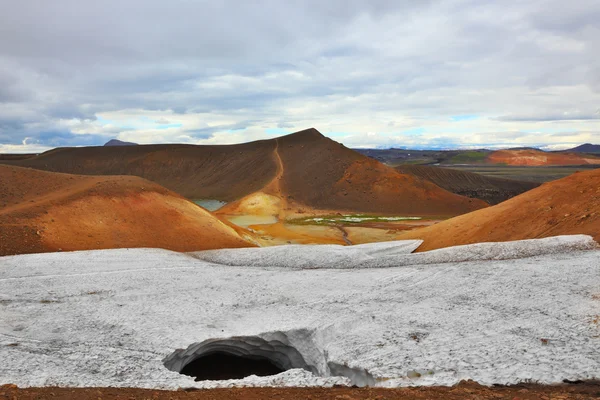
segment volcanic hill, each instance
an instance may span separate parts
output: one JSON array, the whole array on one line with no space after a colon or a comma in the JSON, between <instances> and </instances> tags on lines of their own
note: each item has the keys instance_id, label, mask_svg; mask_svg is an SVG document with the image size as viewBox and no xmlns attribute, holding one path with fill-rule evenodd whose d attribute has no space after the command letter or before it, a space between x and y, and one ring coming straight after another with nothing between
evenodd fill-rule
<instances>
[{"instance_id":1,"label":"volcanic hill","mask_svg":"<svg viewBox=\"0 0 600 400\"><path fill-rule=\"evenodd\" d=\"M419 247L418 252L458 245L485 242L507 241L548 237L557 235L586 234L591 235L596 241L600 241L600 169L584 172L580 172L561 179L543 184L539 187L522 194L497 205L453 218L429 227L423 228L401 234L397 239L423 239L424 243Z\"/></svg>"},{"instance_id":2,"label":"volcanic hill","mask_svg":"<svg viewBox=\"0 0 600 400\"><path fill-rule=\"evenodd\" d=\"M583 144L565 151L565 152L584 153L596 154L600 154L600 145L596 144L586 143L584 144Z\"/></svg>"},{"instance_id":3,"label":"volcanic hill","mask_svg":"<svg viewBox=\"0 0 600 400\"><path fill-rule=\"evenodd\" d=\"M575 165L600 164L600 158L590 155L559 152L546 152L534 149L510 149L495 151L488 155L486 161L492 164L504 164L512 166L540 166Z\"/></svg>"},{"instance_id":4,"label":"volcanic hill","mask_svg":"<svg viewBox=\"0 0 600 400\"><path fill-rule=\"evenodd\" d=\"M209 212L161 186L138 177L124 176L86 176L57 173L4 165L0 165L0 255L35 253L62 250L81 250L134 247L151 247L182 251L235 247L250 247L255 245L243 237L246 232L223 221Z\"/></svg>"},{"instance_id":5,"label":"volcanic hill","mask_svg":"<svg viewBox=\"0 0 600 400\"><path fill-rule=\"evenodd\" d=\"M139 144L132 142L123 141L116 139L111 139L102 146L135 146Z\"/></svg>"},{"instance_id":6,"label":"volcanic hill","mask_svg":"<svg viewBox=\"0 0 600 400\"><path fill-rule=\"evenodd\" d=\"M154 181L188 198L234 201L219 212L233 214L255 213L275 215L310 212L316 210L389 214L453 216L485 207L485 202L456 195L433 184L399 172L323 136L315 129L309 129L278 138L236 145L205 146L187 145L148 145L111 147L59 148L25 160L1 162L59 172L102 175L135 175Z\"/></svg>"},{"instance_id":7,"label":"volcanic hill","mask_svg":"<svg viewBox=\"0 0 600 400\"><path fill-rule=\"evenodd\" d=\"M480 199L490 204L496 204L539 186L540 183L492 177L490 177L471 172L433 166L413 165L406 164L395 167L400 172L406 174L410 174L429 181L453 193L463 196Z\"/></svg>"}]
</instances>

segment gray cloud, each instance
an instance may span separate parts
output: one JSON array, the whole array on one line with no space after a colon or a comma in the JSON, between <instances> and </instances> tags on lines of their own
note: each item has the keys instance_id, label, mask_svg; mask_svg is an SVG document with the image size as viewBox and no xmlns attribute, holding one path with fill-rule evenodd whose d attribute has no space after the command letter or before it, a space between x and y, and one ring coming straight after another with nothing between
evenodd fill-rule
<instances>
[{"instance_id":1,"label":"gray cloud","mask_svg":"<svg viewBox=\"0 0 600 400\"><path fill-rule=\"evenodd\" d=\"M27 0L6 3L0 16L0 144L21 143L26 136L52 146L63 143L84 145L121 132L116 126L98 127L103 132L69 132L68 119L93 124L98 114L128 110L173 111L173 117L199 113L215 116L209 127L185 126L174 137L184 134L196 139L208 139L216 132L248 128L304 128L303 123L331 132L355 126L355 118L361 118L361 129L378 130L375 119L388 129L403 130L401 120L425 121L467 114L487 116L498 123L593 122L598 118L593 109L600 104L600 31L597 27L600 5L596 0L580 0L575 3L553 0L483 2L475 0L401 1L334 0L237 2L143 0L90 2L67 0L56 2ZM441 141L455 145L468 142L469 132L437 134ZM152 118L159 125L167 125L172 117ZM47 132L61 132L55 139ZM506 131L518 131L512 124Z\"/></svg>"},{"instance_id":2,"label":"gray cloud","mask_svg":"<svg viewBox=\"0 0 600 400\"><path fill-rule=\"evenodd\" d=\"M550 121L579 121L600 120L600 112L591 113L571 112L565 112L558 114L550 114L528 115L514 115L502 116L495 119L501 121L517 121L515 122L531 121L536 122L541 121L545 122Z\"/></svg>"}]
</instances>

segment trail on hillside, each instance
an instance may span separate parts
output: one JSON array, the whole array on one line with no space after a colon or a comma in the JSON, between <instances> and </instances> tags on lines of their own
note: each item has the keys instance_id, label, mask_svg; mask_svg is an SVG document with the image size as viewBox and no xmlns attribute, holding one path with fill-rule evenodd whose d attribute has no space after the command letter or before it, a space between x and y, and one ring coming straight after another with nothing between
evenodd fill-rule
<instances>
[{"instance_id":1,"label":"trail on hillside","mask_svg":"<svg viewBox=\"0 0 600 400\"><path fill-rule=\"evenodd\" d=\"M284 169L282 160L279 153L279 140L275 138L275 147L273 151L273 156L277 165L277 171L275 176L265 187L265 189L270 189L275 192L277 192L280 196L282 195L280 182L282 178Z\"/></svg>"},{"instance_id":2,"label":"trail on hillside","mask_svg":"<svg viewBox=\"0 0 600 400\"><path fill-rule=\"evenodd\" d=\"M283 211L286 209L287 205L286 199L281 187L281 181L283 177L284 169L283 163L281 157L279 153L279 140L275 138L275 146L272 154L275 160L277 167L277 171L274 177L265 187L264 192L271 192L279 198L281 203L280 209L278 213L278 220L283 221L285 216Z\"/></svg>"}]
</instances>

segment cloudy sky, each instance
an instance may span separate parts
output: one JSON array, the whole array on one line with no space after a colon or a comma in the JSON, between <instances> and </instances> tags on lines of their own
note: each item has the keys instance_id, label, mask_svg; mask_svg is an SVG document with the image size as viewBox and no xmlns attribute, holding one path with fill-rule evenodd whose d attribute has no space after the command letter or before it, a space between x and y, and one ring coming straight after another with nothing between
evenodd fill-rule
<instances>
[{"instance_id":1,"label":"cloudy sky","mask_svg":"<svg viewBox=\"0 0 600 400\"><path fill-rule=\"evenodd\" d=\"M471 147L509 147L529 145L563 148L586 142L600 143L600 2L596 0L430 0L227 1L157 0L21 0L4 2L0 16L0 152L38 151L59 146L99 145L112 138L143 143L169 143L228 144L273 137L312 127L350 147L466 148Z\"/></svg>"}]
</instances>

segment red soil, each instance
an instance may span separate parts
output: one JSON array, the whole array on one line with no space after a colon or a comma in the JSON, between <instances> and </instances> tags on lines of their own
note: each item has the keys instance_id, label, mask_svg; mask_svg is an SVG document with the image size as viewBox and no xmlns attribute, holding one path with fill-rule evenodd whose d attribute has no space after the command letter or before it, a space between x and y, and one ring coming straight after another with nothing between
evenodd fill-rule
<instances>
[{"instance_id":1,"label":"red soil","mask_svg":"<svg viewBox=\"0 0 600 400\"><path fill-rule=\"evenodd\" d=\"M528 239L573 234L588 234L600 243L600 169L586 172L580 172L556 181L549 182L497 205L453 218L429 227L418 229L399 235L398 239L424 239L424 244L417 250L422 251L451 246L474 243Z\"/></svg>"},{"instance_id":2,"label":"red soil","mask_svg":"<svg viewBox=\"0 0 600 400\"><path fill-rule=\"evenodd\" d=\"M71 175L47 172L24 168L0 165L0 255L35 253L62 250L81 250L130 247L148 247L163 248L178 251L187 251L231 247L248 247L254 245L242 237L246 232L231 225L178 195L156 184L137 177L123 176L108 177Z\"/></svg>"},{"instance_id":3,"label":"red soil","mask_svg":"<svg viewBox=\"0 0 600 400\"><path fill-rule=\"evenodd\" d=\"M525 384L513 386L487 387L470 382L462 382L454 387L413 387L397 389L368 388L240 388L185 391L171 391L125 388L55 388L57 387L19 389L13 385L0 386L0 398L27 400L51 399L56 400L95 400L100 399L123 400L147 399L182 400L257 400L261 399L304 400L313 399L336 400L357 400L361 399L380 400L396 399L403 400L445 399L449 400L480 399L506 399L510 400L591 399L600 397L600 386L596 381L571 385L545 385Z\"/></svg>"},{"instance_id":4,"label":"red soil","mask_svg":"<svg viewBox=\"0 0 600 400\"><path fill-rule=\"evenodd\" d=\"M592 156L573 153L554 153L531 149L525 149L523 150L501 150L493 152L487 157L487 162L495 164L504 164L514 166L539 166L562 165L573 165L600 164L600 159Z\"/></svg>"}]
</instances>

